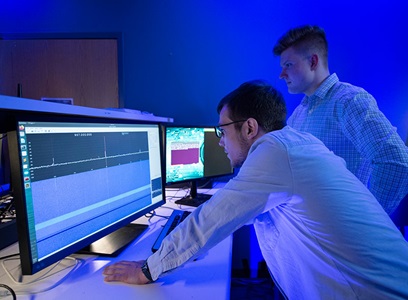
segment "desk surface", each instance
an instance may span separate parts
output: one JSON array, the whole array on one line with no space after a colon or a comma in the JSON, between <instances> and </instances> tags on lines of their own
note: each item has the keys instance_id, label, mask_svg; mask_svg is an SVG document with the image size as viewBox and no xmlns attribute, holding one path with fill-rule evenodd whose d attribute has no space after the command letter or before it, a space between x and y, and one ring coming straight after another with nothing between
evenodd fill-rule
<instances>
[{"instance_id":1,"label":"desk surface","mask_svg":"<svg viewBox=\"0 0 408 300\"><path fill-rule=\"evenodd\" d=\"M80 262L73 271L65 277L67 270L54 274L36 283L22 286L14 284L6 273L3 266L0 266L0 283L7 284L17 292L22 291L28 291L23 294L17 294L18 299L146 299L213 299L229 299L232 243L232 235L226 239L197 260L190 262L168 273L155 282L147 285L140 286L117 283L104 283L102 274L104 267L114 262L122 260L143 260L151 254L151 248L161 229L167 219L154 217L150 221L150 226L143 234L123 251L118 257L110 258L78 254L72 255ZM181 208L169 200L164 206L155 210L158 215L170 215L173 208ZM0 251L0 257L18 252L18 246L15 244ZM9 262L7 268L15 271L19 269L17 260L13 267L13 262ZM139 218L135 223L148 223L147 217ZM51 288L47 291L37 293L35 292Z\"/></svg>"}]
</instances>

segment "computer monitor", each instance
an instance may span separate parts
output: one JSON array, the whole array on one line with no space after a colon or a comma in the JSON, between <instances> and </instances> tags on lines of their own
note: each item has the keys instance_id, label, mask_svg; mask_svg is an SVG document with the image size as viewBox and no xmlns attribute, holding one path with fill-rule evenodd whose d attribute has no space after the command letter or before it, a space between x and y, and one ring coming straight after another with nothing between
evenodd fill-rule
<instances>
[{"instance_id":1,"label":"computer monitor","mask_svg":"<svg viewBox=\"0 0 408 300\"><path fill-rule=\"evenodd\" d=\"M162 147L160 124L145 124L134 121L113 121L71 120L27 120L23 118L16 121L16 130L8 133L14 201L16 206L21 266L23 275L31 275L75 252L86 250L99 254L116 255L129 241L118 240L118 235L102 243L110 234L116 234L117 230L164 203L164 182L162 178L161 145ZM129 234L125 232L123 238L128 238ZM95 250L91 247L95 243Z\"/></svg>"},{"instance_id":2,"label":"computer monitor","mask_svg":"<svg viewBox=\"0 0 408 300\"><path fill-rule=\"evenodd\" d=\"M203 202L211 196L197 193L197 180L225 176L233 175L233 169L227 156L223 149L219 144L219 139L215 134L214 127L206 126L166 126L165 131L165 140L166 182L167 185L184 182L190 182L191 186L189 195L175 202L177 203L196 206L193 202Z\"/></svg>"},{"instance_id":3,"label":"computer monitor","mask_svg":"<svg viewBox=\"0 0 408 300\"><path fill-rule=\"evenodd\" d=\"M10 190L10 168L8 150L7 135L5 132L4 134L0 134L0 197L4 195L9 194Z\"/></svg>"}]
</instances>

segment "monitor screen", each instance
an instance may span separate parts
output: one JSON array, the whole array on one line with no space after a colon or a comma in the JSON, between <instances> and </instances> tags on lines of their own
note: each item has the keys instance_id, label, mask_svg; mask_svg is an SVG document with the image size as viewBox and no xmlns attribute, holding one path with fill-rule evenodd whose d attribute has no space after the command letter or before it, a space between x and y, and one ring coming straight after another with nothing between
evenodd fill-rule
<instances>
[{"instance_id":1,"label":"monitor screen","mask_svg":"<svg viewBox=\"0 0 408 300\"><path fill-rule=\"evenodd\" d=\"M197 197L197 191L196 180L225 176L233 174L233 169L227 156L223 149L219 144L219 139L215 134L214 127L206 126L167 126L165 129L165 138L166 184L190 181L192 183L189 197Z\"/></svg>"},{"instance_id":2,"label":"monitor screen","mask_svg":"<svg viewBox=\"0 0 408 300\"><path fill-rule=\"evenodd\" d=\"M112 123L85 121L66 122L58 121L33 121L19 120L15 131L9 133L9 142L14 201L16 206L21 266L23 275L33 274L65 257L86 247L93 242L126 225L132 221L164 203L164 183L162 175L160 126L156 124L133 123L133 121Z\"/></svg>"}]
</instances>

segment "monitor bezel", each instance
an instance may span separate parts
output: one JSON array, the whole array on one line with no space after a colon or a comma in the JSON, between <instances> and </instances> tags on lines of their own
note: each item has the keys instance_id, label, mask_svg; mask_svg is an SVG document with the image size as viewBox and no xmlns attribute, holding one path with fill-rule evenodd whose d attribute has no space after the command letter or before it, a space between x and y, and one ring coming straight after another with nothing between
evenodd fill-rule
<instances>
[{"instance_id":1,"label":"monitor bezel","mask_svg":"<svg viewBox=\"0 0 408 300\"><path fill-rule=\"evenodd\" d=\"M121 124L148 124L157 126L160 147L163 147L163 136L161 123L126 119L116 119L92 118L69 116L33 115L25 115L23 114L15 117L14 130L7 133L9 138L8 142L9 146L10 163L14 202L17 214L17 226L20 255L21 269L23 275L32 275L57 262L77 252L103 237L125 226L165 203L165 180L163 150L160 151L161 180L162 192L162 199L114 224L85 238L85 239L67 247L58 252L51 255L38 262L33 262L32 251L31 253L28 225L29 227L27 208L27 204L24 191L24 181L20 172L21 164L21 157L18 139L18 121L37 122L52 122L69 123L73 122L86 123Z\"/></svg>"}]
</instances>

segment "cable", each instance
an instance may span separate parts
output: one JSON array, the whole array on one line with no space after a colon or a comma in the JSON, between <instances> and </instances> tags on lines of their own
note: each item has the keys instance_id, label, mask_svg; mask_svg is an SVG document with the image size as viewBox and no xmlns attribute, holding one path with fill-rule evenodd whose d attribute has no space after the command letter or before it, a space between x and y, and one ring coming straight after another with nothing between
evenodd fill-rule
<instances>
[{"instance_id":1,"label":"cable","mask_svg":"<svg viewBox=\"0 0 408 300\"><path fill-rule=\"evenodd\" d=\"M170 196L166 197L166 201L178 200L184 198L188 196L190 191L190 188L186 186L187 187L178 188L173 196ZM176 195L180 192L184 192L184 195L182 196L178 196Z\"/></svg>"},{"instance_id":2,"label":"cable","mask_svg":"<svg viewBox=\"0 0 408 300\"><path fill-rule=\"evenodd\" d=\"M16 300L17 299L16 294L12 288L7 285L3 284L0 283L0 288L4 288L5 289L12 295L13 299L14 300ZM5 296L3 297L8 296L7 292L5 293L0 293L0 297L2 298L3 296Z\"/></svg>"},{"instance_id":3,"label":"cable","mask_svg":"<svg viewBox=\"0 0 408 300\"><path fill-rule=\"evenodd\" d=\"M27 290L15 291L16 294L35 294L44 292L52 289L57 286L75 270L76 270L82 261L81 259L76 258L68 256L68 257L64 258L75 262L73 265L66 266L52 274L53 275L63 271L69 268L72 268L62 278L55 283L48 287L37 291ZM13 276L10 272L5 265L5 261L8 261L3 259L2 264L3 268L8 276L12 281L15 284L19 286L27 286L38 282L42 280L52 272L62 261L62 260L56 263L48 270L38 278L33 280L29 282L18 282Z\"/></svg>"},{"instance_id":4,"label":"cable","mask_svg":"<svg viewBox=\"0 0 408 300\"><path fill-rule=\"evenodd\" d=\"M8 255L1 257L0 256L0 260L3 260L11 257L18 256L19 256L19 253L14 254Z\"/></svg>"},{"instance_id":5,"label":"cable","mask_svg":"<svg viewBox=\"0 0 408 300\"><path fill-rule=\"evenodd\" d=\"M170 216L158 215L155 211L154 209L153 211L148 214L144 215L149 219L149 221L154 217L158 217L168 219L169 217Z\"/></svg>"},{"instance_id":6,"label":"cable","mask_svg":"<svg viewBox=\"0 0 408 300\"><path fill-rule=\"evenodd\" d=\"M5 195L1 197L0 198L0 221L6 219L15 219L15 211L14 206L13 199L14 198L9 195Z\"/></svg>"},{"instance_id":7,"label":"cable","mask_svg":"<svg viewBox=\"0 0 408 300\"><path fill-rule=\"evenodd\" d=\"M204 182L201 182L203 183L199 186L196 187L199 189L206 189L211 190L212 188L213 187L208 188L206 186L210 184L212 184L212 179L209 179Z\"/></svg>"}]
</instances>

